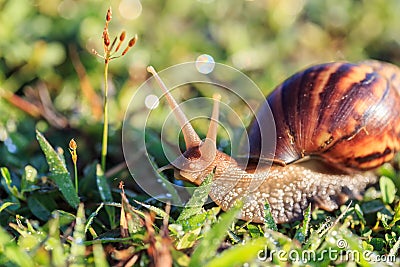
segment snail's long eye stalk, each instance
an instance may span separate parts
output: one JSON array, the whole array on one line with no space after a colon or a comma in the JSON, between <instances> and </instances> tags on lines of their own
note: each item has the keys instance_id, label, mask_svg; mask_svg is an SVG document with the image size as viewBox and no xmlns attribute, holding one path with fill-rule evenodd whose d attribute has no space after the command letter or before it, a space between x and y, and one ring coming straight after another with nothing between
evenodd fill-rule
<instances>
[{"instance_id":1,"label":"snail's long eye stalk","mask_svg":"<svg viewBox=\"0 0 400 267\"><path fill-rule=\"evenodd\" d=\"M187 118L183 112L179 107L177 103L170 93L168 89L155 70L152 66L148 66L147 71L153 75L156 80L158 84L164 92L167 99L168 103L176 118L182 130L184 137L186 148L187 149L197 146L201 145L201 140L195 131Z\"/></svg>"}]
</instances>

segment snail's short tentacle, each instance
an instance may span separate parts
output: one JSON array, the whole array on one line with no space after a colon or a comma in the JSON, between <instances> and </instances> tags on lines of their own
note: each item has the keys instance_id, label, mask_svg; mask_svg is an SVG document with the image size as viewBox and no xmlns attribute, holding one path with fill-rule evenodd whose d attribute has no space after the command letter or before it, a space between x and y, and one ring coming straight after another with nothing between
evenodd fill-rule
<instances>
[{"instance_id":1,"label":"snail's short tentacle","mask_svg":"<svg viewBox=\"0 0 400 267\"><path fill-rule=\"evenodd\" d=\"M212 114L209 127L206 138L202 145L199 148L201 155L202 158L210 163L214 161L216 153L217 147L216 148L217 131L218 127L219 107L220 95L216 94L213 96L214 104Z\"/></svg>"}]
</instances>

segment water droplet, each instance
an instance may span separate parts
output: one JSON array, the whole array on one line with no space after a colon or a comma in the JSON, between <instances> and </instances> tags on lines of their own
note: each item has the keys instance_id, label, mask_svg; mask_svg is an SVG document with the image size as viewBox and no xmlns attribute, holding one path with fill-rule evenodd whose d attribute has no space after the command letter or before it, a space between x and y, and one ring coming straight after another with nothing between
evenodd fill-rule
<instances>
[{"instance_id":1,"label":"water droplet","mask_svg":"<svg viewBox=\"0 0 400 267\"><path fill-rule=\"evenodd\" d=\"M15 153L17 152L17 148L16 146L11 139L12 138L7 138L4 142L5 145L7 149L10 153Z\"/></svg>"},{"instance_id":2,"label":"water droplet","mask_svg":"<svg viewBox=\"0 0 400 267\"><path fill-rule=\"evenodd\" d=\"M157 96L153 94L149 94L151 95L147 95L145 99L145 105L148 109L152 109L152 110L158 107L159 103L159 100Z\"/></svg>"},{"instance_id":3,"label":"water droplet","mask_svg":"<svg viewBox=\"0 0 400 267\"><path fill-rule=\"evenodd\" d=\"M207 74L211 73L214 69L215 65L215 61L214 61L213 57L207 54L202 54L196 59L196 63L195 64L198 71L203 74Z\"/></svg>"},{"instance_id":4,"label":"water droplet","mask_svg":"<svg viewBox=\"0 0 400 267\"><path fill-rule=\"evenodd\" d=\"M174 180L174 184L181 186L185 185L184 184L183 181L179 180Z\"/></svg>"}]
</instances>

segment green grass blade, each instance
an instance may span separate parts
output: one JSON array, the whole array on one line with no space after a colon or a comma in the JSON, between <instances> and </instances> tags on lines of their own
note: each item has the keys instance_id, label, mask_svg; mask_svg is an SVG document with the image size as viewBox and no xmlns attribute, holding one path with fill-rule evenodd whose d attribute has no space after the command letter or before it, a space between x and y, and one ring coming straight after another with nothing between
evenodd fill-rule
<instances>
[{"instance_id":1,"label":"green grass blade","mask_svg":"<svg viewBox=\"0 0 400 267\"><path fill-rule=\"evenodd\" d=\"M103 171L100 165L98 164L97 163L96 174L96 179L97 185L101 198L104 202L113 202L113 200L110 187L105 176ZM109 218L111 228L113 229L116 227L115 222L115 208L111 206L106 205L105 208Z\"/></svg>"},{"instance_id":2,"label":"green grass blade","mask_svg":"<svg viewBox=\"0 0 400 267\"><path fill-rule=\"evenodd\" d=\"M392 227L394 226L396 222L400 220L400 201L395 208L394 212L394 216L392 220L392 221L389 226Z\"/></svg>"},{"instance_id":3,"label":"green grass blade","mask_svg":"<svg viewBox=\"0 0 400 267\"><path fill-rule=\"evenodd\" d=\"M241 244L231 247L233 248L228 249L223 252L219 256L215 257L204 266L208 267L213 267L236 266L240 266L252 260L256 259L260 252L263 251L266 245L266 241L264 237L254 239L245 244Z\"/></svg>"},{"instance_id":4,"label":"green grass blade","mask_svg":"<svg viewBox=\"0 0 400 267\"><path fill-rule=\"evenodd\" d=\"M277 228L277 226L271 212L271 209L269 204L267 200L266 203L264 205L264 223L265 229L270 229L275 231L279 230Z\"/></svg>"},{"instance_id":5,"label":"green grass blade","mask_svg":"<svg viewBox=\"0 0 400 267\"><path fill-rule=\"evenodd\" d=\"M48 220L51 215L51 211L55 209L56 208L56 204L54 204L54 200L53 199L49 199L48 196L44 195L37 194L33 194L28 198L27 203L29 208L34 215L40 219L44 221Z\"/></svg>"},{"instance_id":6,"label":"green grass blade","mask_svg":"<svg viewBox=\"0 0 400 267\"><path fill-rule=\"evenodd\" d=\"M18 192L18 188L14 185L12 185L12 180L11 175L8 169L9 168L4 167L0 168L0 170L1 174L5 180L7 187L11 194L16 197L20 199L24 199L22 194L20 194L19 190Z\"/></svg>"},{"instance_id":7,"label":"green grass blade","mask_svg":"<svg viewBox=\"0 0 400 267\"><path fill-rule=\"evenodd\" d=\"M97 209L90 215L86 223L85 229L85 233L87 233L87 232L91 226L93 222L95 217L98 215L99 211L103 208L104 204L105 203L101 203Z\"/></svg>"},{"instance_id":8,"label":"green grass blade","mask_svg":"<svg viewBox=\"0 0 400 267\"><path fill-rule=\"evenodd\" d=\"M36 130L36 136L39 143L46 157L47 162L49 166L50 172L51 173L50 177L57 185L62 194L66 200L72 207L77 208L79 204L79 198L72 183L70 175L66 167L61 159L57 153L50 144L40 132Z\"/></svg>"},{"instance_id":9,"label":"green grass blade","mask_svg":"<svg viewBox=\"0 0 400 267\"><path fill-rule=\"evenodd\" d=\"M5 209L10 206L14 205L18 205L17 203L9 202L5 202L1 204L0 209L0 213Z\"/></svg>"},{"instance_id":10,"label":"green grass blade","mask_svg":"<svg viewBox=\"0 0 400 267\"><path fill-rule=\"evenodd\" d=\"M192 196L181 213L177 220L177 222L184 221L197 214L201 213L202 208L206 201L207 201L208 195L210 191L212 182L213 174L211 174L207 176L203 182L200 187L196 188Z\"/></svg>"},{"instance_id":11,"label":"green grass blade","mask_svg":"<svg viewBox=\"0 0 400 267\"><path fill-rule=\"evenodd\" d=\"M69 258L70 266L72 267L85 266L85 254L86 248L84 244L85 238L85 213L83 204L80 204L78 210L77 214L75 227L73 237L73 241L71 247L71 253Z\"/></svg>"},{"instance_id":12,"label":"green grass blade","mask_svg":"<svg viewBox=\"0 0 400 267\"><path fill-rule=\"evenodd\" d=\"M173 221L173 219L163 210L157 207L138 201L134 199L132 199L134 202L155 213L159 218L169 217L169 221ZM139 213L141 213L140 211L136 211ZM142 213L142 217L144 217L143 213Z\"/></svg>"},{"instance_id":13,"label":"green grass blade","mask_svg":"<svg viewBox=\"0 0 400 267\"><path fill-rule=\"evenodd\" d=\"M108 267L109 265L106 258L102 244L99 242L97 242L93 244L93 250L94 262L96 267Z\"/></svg>"},{"instance_id":14,"label":"green grass blade","mask_svg":"<svg viewBox=\"0 0 400 267\"><path fill-rule=\"evenodd\" d=\"M26 267L34 266L34 263L30 256L20 247L16 244L4 229L0 227L0 254L2 254L10 261L7 263L12 262L20 266L28 266ZM6 264L9 265L11 264Z\"/></svg>"},{"instance_id":15,"label":"green grass blade","mask_svg":"<svg viewBox=\"0 0 400 267\"><path fill-rule=\"evenodd\" d=\"M236 205L228 211L220 216L220 221L213 225L209 231L204 233L204 236L200 243L193 252L191 260L189 266L201 266L216 255L218 247L226 235L228 230L231 225L236 219L237 215L241 209L242 205Z\"/></svg>"},{"instance_id":16,"label":"green grass blade","mask_svg":"<svg viewBox=\"0 0 400 267\"><path fill-rule=\"evenodd\" d=\"M387 178L389 177L382 176L379 181L380 188L382 193L382 199L385 204L390 204L394 201L396 192L396 188L392 180L393 179Z\"/></svg>"},{"instance_id":17,"label":"green grass blade","mask_svg":"<svg viewBox=\"0 0 400 267\"><path fill-rule=\"evenodd\" d=\"M46 246L51 250L52 254L51 261L52 259L52 265L57 267L59 266L60 267L65 266L65 263L67 259L65 252L64 254L64 249L60 239L60 215L57 211L53 213L53 218L48 222L49 230L48 228L49 236L49 237L46 242Z\"/></svg>"},{"instance_id":18,"label":"green grass blade","mask_svg":"<svg viewBox=\"0 0 400 267\"><path fill-rule=\"evenodd\" d=\"M309 226L311 219L311 203L304 212L304 217L302 226L297 230L295 234L294 239L297 239L300 243L304 243L308 234Z\"/></svg>"}]
</instances>

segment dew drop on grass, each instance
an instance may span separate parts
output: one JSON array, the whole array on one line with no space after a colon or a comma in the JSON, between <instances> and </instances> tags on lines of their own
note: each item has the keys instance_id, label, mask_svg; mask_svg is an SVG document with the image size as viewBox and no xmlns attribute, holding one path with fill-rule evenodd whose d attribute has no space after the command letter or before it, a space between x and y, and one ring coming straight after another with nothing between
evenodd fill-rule
<instances>
[{"instance_id":1,"label":"dew drop on grass","mask_svg":"<svg viewBox=\"0 0 400 267\"><path fill-rule=\"evenodd\" d=\"M9 152L12 153L16 153L17 151L17 147L13 142L11 139L12 138L7 138L4 142L4 144Z\"/></svg>"}]
</instances>

